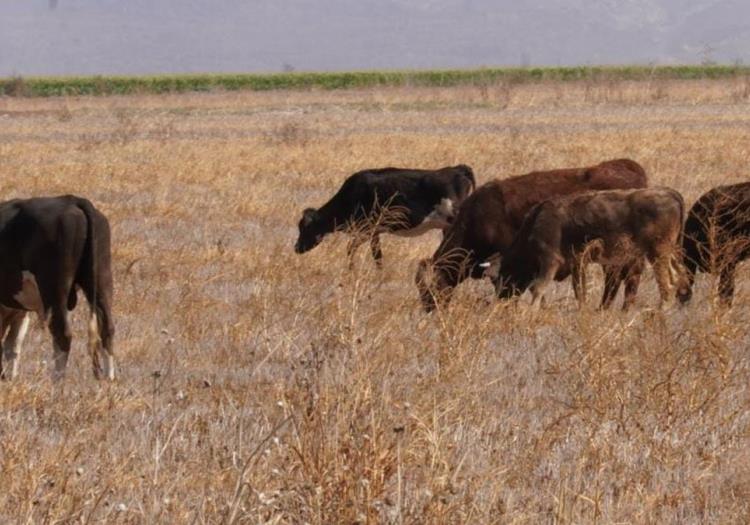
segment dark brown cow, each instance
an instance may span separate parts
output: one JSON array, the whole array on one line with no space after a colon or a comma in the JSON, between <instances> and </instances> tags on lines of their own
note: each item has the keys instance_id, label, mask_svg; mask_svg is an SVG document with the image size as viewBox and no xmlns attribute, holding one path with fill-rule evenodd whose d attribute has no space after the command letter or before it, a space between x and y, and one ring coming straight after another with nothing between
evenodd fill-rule
<instances>
[{"instance_id":1,"label":"dark brown cow","mask_svg":"<svg viewBox=\"0 0 750 525\"><path fill-rule=\"evenodd\" d=\"M613 190L593 192L556 198L540 203L530 210L513 244L501 260L498 275L494 280L498 297L507 298L530 289L533 297L532 304L537 303L550 281L563 279L572 274L575 282L579 282L586 262L593 261L602 264L609 275L618 275L623 268L631 279L626 287L624 309L634 302L644 257L652 264L660 292L661 304L669 300L671 285L684 286L684 276L679 257L684 213L684 200L678 192L670 188L646 188L633 190ZM584 253L588 253L587 261L581 261Z\"/></svg>"},{"instance_id":2,"label":"dark brown cow","mask_svg":"<svg viewBox=\"0 0 750 525\"><path fill-rule=\"evenodd\" d=\"M483 185L467 198L461 207L453 224L445 232L444 239L430 260L421 261L415 280L419 289L423 305L428 312L436 307L435 298L448 301L453 288L468 277L483 278L487 261L494 257L503 255L511 245L527 212L536 204L552 197L592 190L642 188L647 186L647 177L645 171L637 162L627 159L610 160L591 167L535 172L502 180L494 180ZM431 266L434 274L428 278L428 270Z\"/></svg>"},{"instance_id":3,"label":"dark brown cow","mask_svg":"<svg viewBox=\"0 0 750 525\"><path fill-rule=\"evenodd\" d=\"M473 170L466 164L434 170L389 168L360 171L347 178L334 196L319 209L305 209L299 224L299 235L295 247L296 253L303 253L317 246L327 234L337 231L349 230L354 234L348 249L350 261L359 245L369 237L372 255L377 264L381 265L382 255L378 234L386 232L402 236L418 236L431 229L446 229L454 218L454 211L475 187Z\"/></svg>"},{"instance_id":4,"label":"dark brown cow","mask_svg":"<svg viewBox=\"0 0 750 525\"><path fill-rule=\"evenodd\" d=\"M0 312L3 342L3 358L0 363L0 375L10 379L17 375L18 357L29 323L30 312L36 313L48 326L53 338L54 354L54 377L58 379L64 375L71 345L71 329L67 313L76 306L78 287L82 290L91 308L89 327L89 348L95 377L115 378L112 340L114 333L111 310L113 288L112 283L110 244L110 229L107 219L88 200L69 195L58 197L15 200L0 203Z\"/></svg>"},{"instance_id":5,"label":"dark brown cow","mask_svg":"<svg viewBox=\"0 0 750 525\"><path fill-rule=\"evenodd\" d=\"M699 198L689 211L684 230L683 246L684 264L686 268L689 285L678 298L685 304L692 296L692 287L697 270L719 275L719 296L725 306L731 305L734 293L734 277L736 266L742 261L750 257L750 182L717 187L707 192Z\"/></svg>"}]
</instances>

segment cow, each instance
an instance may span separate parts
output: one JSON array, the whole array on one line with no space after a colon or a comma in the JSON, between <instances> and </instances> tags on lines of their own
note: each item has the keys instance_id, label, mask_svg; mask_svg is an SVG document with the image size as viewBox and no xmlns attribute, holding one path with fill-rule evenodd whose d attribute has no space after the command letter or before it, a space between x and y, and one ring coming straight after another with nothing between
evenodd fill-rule
<instances>
[{"instance_id":1,"label":"cow","mask_svg":"<svg viewBox=\"0 0 750 525\"><path fill-rule=\"evenodd\" d=\"M110 245L110 228L107 218L86 199L70 195L13 200L0 203L0 323L3 337L0 376L11 380L17 375L20 350L29 325L31 315L35 313L48 326L53 342L53 379L61 379L65 374L72 337L68 313L76 307L78 288L82 290L90 306L88 344L95 378L115 379L113 345L114 328L111 311L113 291Z\"/></svg>"},{"instance_id":2,"label":"cow","mask_svg":"<svg viewBox=\"0 0 750 525\"><path fill-rule=\"evenodd\" d=\"M734 295L734 277L736 266L742 261L750 257L750 182L715 187L701 196L690 209L684 227L683 250L684 264L687 272L688 286L678 298L684 304L692 298L692 288L697 271L719 275L719 299L724 306L730 306Z\"/></svg>"},{"instance_id":3,"label":"cow","mask_svg":"<svg viewBox=\"0 0 750 525\"><path fill-rule=\"evenodd\" d=\"M513 243L501 260L495 283L497 295L502 299L523 293L528 288L532 294L532 304L538 305L546 287L552 279L561 280L572 274L575 283L580 282L587 262L597 262L603 266L607 275L617 277L623 270L627 277L624 304L626 310L634 301L645 257L653 267L660 294L661 307L669 300L671 287L684 288L686 280L681 266L680 247L683 230L684 202L682 196L671 188L660 187L629 190L612 190L589 192L550 199L536 205L527 215Z\"/></svg>"},{"instance_id":4,"label":"cow","mask_svg":"<svg viewBox=\"0 0 750 525\"><path fill-rule=\"evenodd\" d=\"M482 185L464 201L452 225L445 231L443 240L431 258L420 261L415 279L424 309L428 311L433 311L439 302L449 302L453 288L469 277L483 278L490 260L503 255L512 244L527 212L535 205L548 198L591 190L642 188L648 184L646 172L637 162L629 159L615 159L588 167L533 172L501 180L495 180Z\"/></svg>"},{"instance_id":5,"label":"cow","mask_svg":"<svg viewBox=\"0 0 750 525\"><path fill-rule=\"evenodd\" d=\"M372 256L378 267L382 266L382 254L378 234L387 232L406 237L421 235L431 229L445 229L452 222L455 211L461 203L476 186L473 170L465 164L433 170L395 168L371 169L357 172L347 178L338 191L328 202L318 209L306 208L299 223L299 235L295 245L295 253L302 254L317 246L328 233L347 230L353 234L347 250L350 264L357 249L369 236Z\"/></svg>"}]
</instances>

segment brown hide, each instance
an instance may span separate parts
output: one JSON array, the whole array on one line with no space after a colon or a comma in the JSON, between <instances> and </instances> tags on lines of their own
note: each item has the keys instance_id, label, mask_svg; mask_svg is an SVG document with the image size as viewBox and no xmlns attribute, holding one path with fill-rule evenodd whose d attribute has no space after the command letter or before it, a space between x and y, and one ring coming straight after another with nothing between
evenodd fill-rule
<instances>
[{"instance_id":1,"label":"brown hide","mask_svg":"<svg viewBox=\"0 0 750 525\"><path fill-rule=\"evenodd\" d=\"M680 286L684 285L684 272L679 261L684 202L680 194L671 188L644 188L646 189L600 191L556 198L540 203L529 212L513 244L502 259L495 283L499 297L508 297L530 289L536 304L551 279L561 280L573 273L574 284L582 282L586 263L597 262L603 266L609 281L626 269L633 283L626 287L625 308L633 303L645 257L653 266L663 303L669 299L671 286L682 280ZM609 284L615 286L614 290L605 290L604 307L608 306L621 282L617 280Z\"/></svg>"},{"instance_id":2,"label":"brown hide","mask_svg":"<svg viewBox=\"0 0 750 525\"><path fill-rule=\"evenodd\" d=\"M527 212L535 205L549 198L592 190L641 188L648 186L646 172L637 162L627 159L616 159L589 167L534 172L502 180L493 180L481 186L464 201L453 224L445 232L444 238L431 259L420 262L416 280L425 309L429 311L435 307L435 299L449 301L452 289L469 276L476 278L482 277L484 270L481 265L492 257L504 254L513 242ZM427 272L431 266L433 271L430 277Z\"/></svg>"}]
</instances>

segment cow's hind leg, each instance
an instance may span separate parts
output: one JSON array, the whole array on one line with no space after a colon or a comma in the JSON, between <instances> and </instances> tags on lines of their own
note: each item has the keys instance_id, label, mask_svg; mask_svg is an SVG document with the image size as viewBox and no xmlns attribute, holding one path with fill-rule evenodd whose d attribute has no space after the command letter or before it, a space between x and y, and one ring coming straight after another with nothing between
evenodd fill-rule
<instances>
[{"instance_id":1,"label":"cow's hind leg","mask_svg":"<svg viewBox=\"0 0 750 525\"><path fill-rule=\"evenodd\" d=\"M89 351L92 361L93 373L96 379L103 379L114 380L115 376L115 364L113 348L113 342L114 328L111 317L109 305L105 305L98 301L97 308L92 309L89 325L88 341Z\"/></svg>"},{"instance_id":2,"label":"cow's hind leg","mask_svg":"<svg viewBox=\"0 0 750 525\"><path fill-rule=\"evenodd\" d=\"M111 312L112 284L109 272L104 272L98 276L96 285L88 275L78 282L90 306L91 310L88 328L88 348L92 363L93 373L96 379L104 379L115 380L115 366L113 340L115 331Z\"/></svg>"},{"instance_id":3,"label":"cow's hind leg","mask_svg":"<svg viewBox=\"0 0 750 525\"><path fill-rule=\"evenodd\" d=\"M2 345L4 366L0 366L0 374L2 378L12 380L17 376L18 366L18 361L24 339L28 330L30 320L26 311L19 310L9 312L3 319L2 326L2 333L5 337Z\"/></svg>"},{"instance_id":4,"label":"cow's hind leg","mask_svg":"<svg viewBox=\"0 0 750 525\"><path fill-rule=\"evenodd\" d=\"M49 327L53 341L53 369L52 374L53 380L59 380L64 377L70 352L72 337L72 333L68 317L67 305L63 304L52 307L50 316Z\"/></svg>"},{"instance_id":5,"label":"cow's hind leg","mask_svg":"<svg viewBox=\"0 0 750 525\"><path fill-rule=\"evenodd\" d=\"M532 305L535 310L539 310L541 306L541 301L549 282L553 280L559 268L559 264L557 262L552 264L547 265L529 287L532 294Z\"/></svg>"}]
</instances>

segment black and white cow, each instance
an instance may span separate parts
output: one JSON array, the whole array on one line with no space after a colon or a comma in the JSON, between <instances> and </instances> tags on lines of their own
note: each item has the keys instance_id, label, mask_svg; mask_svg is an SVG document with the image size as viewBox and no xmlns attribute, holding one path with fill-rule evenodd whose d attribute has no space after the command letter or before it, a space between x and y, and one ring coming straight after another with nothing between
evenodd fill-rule
<instances>
[{"instance_id":1,"label":"black and white cow","mask_svg":"<svg viewBox=\"0 0 750 525\"><path fill-rule=\"evenodd\" d=\"M337 231L349 230L354 234L348 249L350 260L357 248L369 237L373 259L380 267L382 256L379 239L379 233L391 233L402 236L418 236L432 229L445 229L452 222L456 209L475 187L475 181L472 169L464 164L435 170L388 168L364 170L349 176L335 195L319 209L306 208L299 223L299 236L295 246L296 253L305 253L318 245L327 234Z\"/></svg>"},{"instance_id":2,"label":"black and white cow","mask_svg":"<svg viewBox=\"0 0 750 525\"><path fill-rule=\"evenodd\" d=\"M78 287L82 290L91 308L89 327L89 348L95 377L114 379L115 370L112 341L114 330L111 312L113 289L111 268L110 231L108 220L88 200L70 195L66 196L7 201L0 203L0 334L3 338L0 374L10 380L17 375L19 353L29 325L31 313L36 313L48 326L53 339L54 353L53 377L59 379L64 375L72 338L68 314L76 305Z\"/></svg>"}]
</instances>

